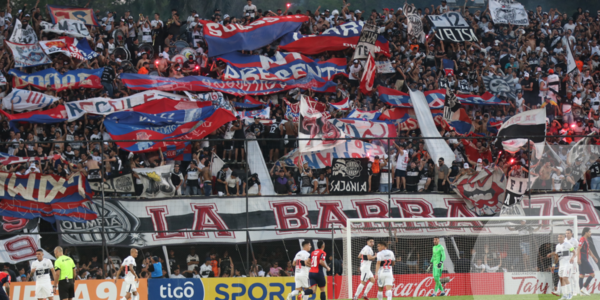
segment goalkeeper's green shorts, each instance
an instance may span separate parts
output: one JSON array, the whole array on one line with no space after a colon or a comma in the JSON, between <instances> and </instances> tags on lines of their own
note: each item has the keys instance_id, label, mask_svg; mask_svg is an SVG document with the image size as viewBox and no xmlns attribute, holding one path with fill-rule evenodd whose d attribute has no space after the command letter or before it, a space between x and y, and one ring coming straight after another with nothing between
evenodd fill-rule
<instances>
[{"instance_id":1,"label":"goalkeeper's green shorts","mask_svg":"<svg viewBox=\"0 0 600 300\"><path fill-rule=\"evenodd\" d=\"M441 277L442 273L443 267L439 269L437 268L437 264L433 266L433 270L432 273L434 278L438 278Z\"/></svg>"}]
</instances>

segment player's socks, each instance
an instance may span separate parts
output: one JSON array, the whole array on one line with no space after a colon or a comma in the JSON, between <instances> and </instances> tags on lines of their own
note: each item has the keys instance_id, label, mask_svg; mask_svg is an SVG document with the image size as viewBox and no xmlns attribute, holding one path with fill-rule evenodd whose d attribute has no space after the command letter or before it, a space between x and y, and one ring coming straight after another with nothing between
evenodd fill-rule
<instances>
[{"instance_id":1,"label":"player's socks","mask_svg":"<svg viewBox=\"0 0 600 300\"><path fill-rule=\"evenodd\" d=\"M387 292L386 290L386 295L388 300L392 300L392 292L393 291L389 290Z\"/></svg>"},{"instance_id":2,"label":"player's socks","mask_svg":"<svg viewBox=\"0 0 600 300\"><path fill-rule=\"evenodd\" d=\"M326 300L326 293L325 292L321 292L320 295L320 300Z\"/></svg>"},{"instance_id":3,"label":"player's socks","mask_svg":"<svg viewBox=\"0 0 600 300\"><path fill-rule=\"evenodd\" d=\"M561 294L566 298L568 295L568 287L567 285L563 285L562 287L561 285Z\"/></svg>"},{"instance_id":4,"label":"player's socks","mask_svg":"<svg viewBox=\"0 0 600 300\"><path fill-rule=\"evenodd\" d=\"M583 288L581 289L585 288L584 285L584 278L581 278L580 276L579 281L580 288Z\"/></svg>"},{"instance_id":5,"label":"player's socks","mask_svg":"<svg viewBox=\"0 0 600 300\"><path fill-rule=\"evenodd\" d=\"M354 297L357 298L359 297L364 287L363 283L361 283L357 288L356 292ZM365 290L365 294L367 293Z\"/></svg>"},{"instance_id":6,"label":"player's socks","mask_svg":"<svg viewBox=\"0 0 600 300\"><path fill-rule=\"evenodd\" d=\"M367 296L369 292L373 285L373 283L371 282L369 282L366 287L364 291L364 292L363 296Z\"/></svg>"},{"instance_id":7,"label":"player's socks","mask_svg":"<svg viewBox=\"0 0 600 300\"><path fill-rule=\"evenodd\" d=\"M589 276L588 277L585 282L584 286L587 290L587 288L591 282L594 278L595 277Z\"/></svg>"},{"instance_id":8,"label":"player's socks","mask_svg":"<svg viewBox=\"0 0 600 300\"><path fill-rule=\"evenodd\" d=\"M299 291L298 290L294 290L288 295L288 299L295 299L295 298L299 293Z\"/></svg>"},{"instance_id":9,"label":"player's socks","mask_svg":"<svg viewBox=\"0 0 600 300\"><path fill-rule=\"evenodd\" d=\"M381 291L379 291L377 295L377 298L380 300L384 299L383 298L383 292Z\"/></svg>"}]
</instances>

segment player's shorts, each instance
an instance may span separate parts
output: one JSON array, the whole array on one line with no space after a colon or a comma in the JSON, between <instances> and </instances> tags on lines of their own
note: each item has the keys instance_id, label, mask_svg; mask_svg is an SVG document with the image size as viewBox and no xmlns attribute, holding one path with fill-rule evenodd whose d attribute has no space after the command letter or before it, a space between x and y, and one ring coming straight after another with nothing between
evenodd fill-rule
<instances>
[{"instance_id":1,"label":"player's shorts","mask_svg":"<svg viewBox=\"0 0 600 300\"><path fill-rule=\"evenodd\" d=\"M594 273L594 271L587 258L581 258L581 263L579 266L579 272L580 276L581 274L585 275L586 274L590 274Z\"/></svg>"},{"instance_id":2,"label":"player's shorts","mask_svg":"<svg viewBox=\"0 0 600 300\"><path fill-rule=\"evenodd\" d=\"M309 279L310 285L311 287L315 285L316 285L320 288L322 288L326 286L326 282L325 277L323 273L309 273Z\"/></svg>"},{"instance_id":3,"label":"player's shorts","mask_svg":"<svg viewBox=\"0 0 600 300\"><path fill-rule=\"evenodd\" d=\"M391 286L393 285L394 281L393 274L390 272L386 272L384 273L379 273L378 280L378 287Z\"/></svg>"},{"instance_id":4,"label":"player's shorts","mask_svg":"<svg viewBox=\"0 0 600 300\"><path fill-rule=\"evenodd\" d=\"M308 276L304 274L300 275L296 275L295 278L295 284L296 288L308 288L310 287L309 283Z\"/></svg>"},{"instance_id":5,"label":"player's shorts","mask_svg":"<svg viewBox=\"0 0 600 300\"><path fill-rule=\"evenodd\" d=\"M561 265L559 268L558 272L558 276L562 278L566 277L570 277L572 270L572 268L570 264L565 264L567 265Z\"/></svg>"},{"instance_id":6,"label":"player's shorts","mask_svg":"<svg viewBox=\"0 0 600 300\"><path fill-rule=\"evenodd\" d=\"M0 300L9 300L9 298L5 291L3 290L5 289L0 289Z\"/></svg>"},{"instance_id":7,"label":"player's shorts","mask_svg":"<svg viewBox=\"0 0 600 300\"><path fill-rule=\"evenodd\" d=\"M53 287L51 282L42 283L38 282L36 282L35 294L35 298L37 299L46 298L53 298L54 294L53 293Z\"/></svg>"},{"instance_id":8,"label":"player's shorts","mask_svg":"<svg viewBox=\"0 0 600 300\"><path fill-rule=\"evenodd\" d=\"M372 270L362 271L361 269L361 282L365 282L371 278L375 277L371 271Z\"/></svg>"},{"instance_id":9,"label":"player's shorts","mask_svg":"<svg viewBox=\"0 0 600 300\"><path fill-rule=\"evenodd\" d=\"M74 280L72 279L63 279L65 280L60 280L58 285L59 293L59 299L65 299L74 298Z\"/></svg>"},{"instance_id":10,"label":"player's shorts","mask_svg":"<svg viewBox=\"0 0 600 300\"><path fill-rule=\"evenodd\" d=\"M573 265L572 263L571 265L572 267L572 275L579 275L576 273L579 273L579 265L577 264L577 260L575 257Z\"/></svg>"},{"instance_id":11,"label":"player's shorts","mask_svg":"<svg viewBox=\"0 0 600 300\"><path fill-rule=\"evenodd\" d=\"M124 281L123 286L123 290L127 293L132 293L137 291L138 283L138 282L133 281L133 283L126 281Z\"/></svg>"}]
</instances>

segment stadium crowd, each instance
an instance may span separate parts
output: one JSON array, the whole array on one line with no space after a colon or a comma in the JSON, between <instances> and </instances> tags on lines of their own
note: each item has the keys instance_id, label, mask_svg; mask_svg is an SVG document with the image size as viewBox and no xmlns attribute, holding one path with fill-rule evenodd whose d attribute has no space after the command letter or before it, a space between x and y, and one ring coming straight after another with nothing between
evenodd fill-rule
<instances>
[{"instance_id":1,"label":"stadium crowd","mask_svg":"<svg viewBox=\"0 0 600 300\"><path fill-rule=\"evenodd\" d=\"M344 2L341 8L319 8L304 11L265 7L249 0L243 11L226 13L216 9L208 19L202 20L196 11L185 12L173 9L170 15L139 16L134 12L96 12L101 26L89 28L98 58L80 61L62 54L51 54L52 64L20 69L27 74L53 67L61 73L82 68L106 67L101 78L103 89L79 88L55 92L51 86L41 92L61 98L46 109L51 109L63 103L97 97L119 98L136 93L121 82L120 75L126 72L180 78L186 75L200 75L222 79L226 63L207 56L208 48L203 38L203 23L209 21L224 24L247 24L261 17L302 14L311 18L299 29L302 34L319 35L328 29L351 21L373 23L384 29L379 31L389 42L391 58L378 53L376 61L390 60L394 73L376 75L375 84L406 92L408 88L429 91L448 87L460 94L483 95L486 91L483 75L511 75L516 95L498 95L508 106L464 105L473 126L473 133L481 138L462 143L459 134L449 129L438 128L456 154L454 162L432 161L420 136L420 129L405 130L398 124L396 140L385 144L387 155L370 166L369 192L405 190L450 191L449 186L459 175L480 170L494 164L502 168L505 173L527 171L530 165L553 190L600 189L600 171L595 161L583 162L590 165L590 172L578 182L569 177L572 171L562 170L557 160L566 160L566 151L530 162L526 147L514 154L503 152L492 144L494 132L492 124L498 124L517 113L536 108L546 108L548 145L568 145L580 139L575 137L599 132L600 84L600 21L598 13L579 8L573 12L561 12L556 9L539 6L528 12L529 26L494 24L487 8L450 7L444 0L437 6L417 8L417 14L422 17L426 38L423 42L407 35L407 20L401 7L367 11ZM245 135L250 132L257 138L282 139L277 143L259 141L278 194L303 193L328 193L328 178L332 169L312 170L306 166L286 167L279 159L297 147L298 124L286 120L286 100L297 103L299 94L304 94L324 104L333 118L345 118L352 109L385 113L392 106L380 100L377 94L362 95L358 87L364 66L351 58L355 49L321 53L317 57L322 60L336 57L347 59L347 76L336 77L337 89L335 93L317 93L294 90L255 98L271 108L269 120L236 120L211 133L207 138L192 145L192 161L177 161L171 178L179 194L194 195L260 195L260 182L255 174L246 173ZM7 115L15 112L5 109L0 132L0 151L16 157L53 157L25 164L4 164L1 170L21 174L36 172L66 177L81 171L95 181L131 172L133 168L158 166L167 163L161 152L129 153L118 147L107 133L101 116L88 115L74 122L46 125L20 123L17 128L10 127ZM425 16L458 10L475 32L479 42L444 42L437 39ZM26 6L16 10L9 5L0 13L1 43L10 38L17 19L23 24L31 24L40 41L59 38L59 34L40 31L40 21L50 21L50 16L37 5L32 8ZM15 61L9 50L0 49L0 69L7 81L3 87L5 96L12 90L13 76L8 73ZM182 40L197 51L184 64L172 60ZM567 60L563 36L571 43L577 70L567 74ZM211 173L212 153L217 153L226 164L214 179ZM252 53L271 57L279 50L276 42ZM329 105L346 98L350 101L349 110L338 110ZM455 65L452 73L445 72L443 60L451 60ZM479 159L471 159L464 149L470 147L480 154ZM243 97L225 95L230 102L243 102ZM126 37L122 45L113 36L118 31ZM120 49L125 47L132 57L127 61ZM141 182L136 179L136 194L141 193ZM592 143L600 146L600 137L594 136ZM100 177L101 163L105 163L105 175ZM399 157L408 159L401 163Z\"/></svg>"}]
</instances>

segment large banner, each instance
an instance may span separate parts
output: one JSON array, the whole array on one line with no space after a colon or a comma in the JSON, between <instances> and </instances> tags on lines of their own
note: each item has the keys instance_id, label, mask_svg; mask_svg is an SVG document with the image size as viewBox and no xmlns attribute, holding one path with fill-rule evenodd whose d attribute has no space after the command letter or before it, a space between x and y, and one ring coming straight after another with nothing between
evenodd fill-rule
<instances>
[{"instance_id":1,"label":"large banner","mask_svg":"<svg viewBox=\"0 0 600 300\"><path fill-rule=\"evenodd\" d=\"M92 193L86 178L76 173L68 179L53 175L43 175L39 173L31 173L27 175L19 175L12 173L0 172L0 215L5 216L30 219L40 217L52 223L58 220L67 220L75 222L83 222L96 219L96 213L84 207L85 203L91 199Z\"/></svg>"},{"instance_id":2,"label":"large banner","mask_svg":"<svg viewBox=\"0 0 600 300\"><path fill-rule=\"evenodd\" d=\"M43 21L40 24L43 32L50 32L55 33L61 35L66 35L77 38L81 38L92 39L88 30L85 23L81 21L77 20L66 19L62 19L54 24Z\"/></svg>"},{"instance_id":3,"label":"large banner","mask_svg":"<svg viewBox=\"0 0 600 300\"><path fill-rule=\"evenodd\" d=\"M501 168L498 167L491 170L486 169L470 174L466 174L458 178L455 185L452 186L454 191L464 199L468 207L479 215L495 215L502 206L504 199L507 181Z\"/></svg>"},{"instance_id":4,"label":"large banner","mask_svg":"<svg viewBox=\"0 0 600 300\"><path fill-rule=\"evenodd\" d=\"M514 83L513 85L513 80L512 75L507 75L503 77L498 75L492 75L490 76L482 76L485 86L486 90L492 94L497 96L501 96L505 98L516 99L516 91Z\"/></svg>"},{"instance_id":5,"label":"large banner","mask_svg":"<svg viewBox=\"0 0 600 300\"><path fill-rule=\"evenodd\" d=\"M270 67L266 69L259 67L249 67L239 68L234 66L228 65L223 75L224 80L244 81L263 80L286 81L294 79L299 79L307 76L310 74L316 77L320 78L324 81L330 81L336 76L340 74L346 75L346 58L334 58L324 61L314 60L303 57L305 59L298 59L286 64Z\"/></svg>"},{"instance_id":6,"label":"large banner","mask_svg":"<svg viewBox=\"0 0 600 300\"><path fill-rule=\"evenodd\" d=\"M82 117L87 113L102 115L107 115L116 112L129 110L135 107L151 101L166 98L179 101L189 101L190 99L184 96L160 91L150 90L133 94L130 96L116 99L104 98L91 98L84 100L64 103L68 116L70 122L78 119Z\"/></svg>"},{"instance_id":7,"label":"large banner","mask_svg":"<svg viewBox=\"0 0 600 300\"><path fill-rule=\"evenodd\" d=\"M188 76L181 78L175 78L146 75L123 73L121 77L122 82L129 88L135 90L145 90L156 89L164 91L188 91L203 92L218 91L236 96L253 95L266 95L285 91L296 88L309 89L318 92L335 92L337 87L336 83L332 81L324 81L321 77L312 76L312 74L297 80L290 80L285 82L260 80L250 81L227 81L200 76Z\"/></svg>"},{"instance_id":8,"label":"large banner","mask_svg":"<svg viewBox=\"0 0 600 300\"><path fill-rule=\"evenodd\" d=\"M52 124L64 122L66 121L66 113L65 109L63 105L59 105L55 107L47 110L33 110L33 111L15 114L9 114L3 110L0 110L0 114L4 115L9 120L9 124L12 129L18 132L19 122L39 124Z\"/></svg>"},{"instance_id":9,"label":"large banner","mask_svg":"<svg viewBox=\"0 0 600 300\"><path fill-rule=\"evenodd\" d=\"M381 100L382 101L392 106L399 107L413 107L413 105L408 94L394 89L388 88L380 85L377 87L377 91ZM444 103L445 95L443 94L444 90L435 90L431 91L425 92L425 97L427 101L430 108L438 109L443 107Z\"/></svg>"},{"instance_id":10,"label":"large banner","mask_svg":"<svg viewBox=\"0 0 600 300\"><path fill-rule=\"evenodd\" d=\"M303 23L308 21L308 17L303 15L292 15L288 16L268 17L261 18L247 25L243 25L235 23L224 26L218 23L212 22L204 22L204 38L208 46L208 53L210 57L218 56L227 53L242 50L255 50L270 44L288 33L295 32L301 27Z\"/></svg>"},{"instance_id":11,"label":"large banner","mask_svg":"<svg viewBox=\"0 0 600 300\"><path fill-rule=\"evenodd\" d=\"M410 38L417 38L419 42L424 42L425 37L424 28L421 15L417 13L416 7L412 4L405 3L403 11L407 18L407 33Z\"/></svg>"},{"instance_id":12,"label":"large banner","mask_svg":"<svg viewBox=\"0 0 600 300\"><path fill-rule=\"evenodd\" d=\"M14 27L13 32L9 40L11 42L21 44L33 44L37 42L38 38L33 28L29 24L23 29L23 25L18 18L16 18Z\"/></svg>"},{"instance_id":13,"label":"large banner","mask_svg":"<svg viewBox=\"0 0 600 300\"><path fill-rule=\"evenodd\" d=\"M41 65L48 64L52 63L51 59L46 55L42 49L37 43L33 44L23 44L13 43L6 40L6 45L10 48L14 58L15 62L15 67L19 68L24 67L28 67Z\"/></svg>"},{"instance_id":14,"label":"large banner","mask_svg":"<svg viewBox=\"0 0 600 300\"><path fill-rule=\"evenodd\" d=\"M93 191L99 191L119 193L134 193L135 189L133 175L129 174L124 175L108 179L104 183L100 182L89 182L90 186Z\"/></svg>"},{"instance_id":15,"label":"large banner","mask_svg":"<svg viewBox=\"0 0 600 300\"><path fill-rule=\"evenodd\" d=\"M36 252L38 249L42 249L40 241L41 237L40 235L18 235L4 240L0 240L0 259L4 262L15 264L24 261L30 261L36 259ZM55 258L45 251L44 252L44 258L53 259Z\"/></svg>"},{"instance_id":16,"label":"large banner","mask_svg":"<svg viewBox=\"0 0 600 300\"><path fill-rule=\"evenodd\" d=\"M316 55L328 51L341 51L350 48L356 48L360 37L363 26L357 22L348 22L328 29L319 35L303 35L298 32L289 33L281 39L280 49L291 52L297 52L308 55ZM389 42L382 36L378 35L375 44L375 53L383 53L385 56L390 57Z\"/></svg>"},{"instance_id":17,"label":"large banner","mask_svg":"<svg viewBox=\"0 0 600 300\"><path fill-rule=\"evenodd\" d=\"M494 24L508 24L525 26L529 25L529 21L527 11L522 4L512 0L489 0L489 8Z\"/></svg>"},{"instance_id":18,"label":"large banner","mask_svg":"<svg viewBox=\"0 0 600 300\"><path fill-rule=\"evenodd\" d=\"M73 299L83 300L110 299L119 299L124 298L127 292L124 287L125 281L121 279L119 279L116 284L115 281L111 279L109 280L75 280L74 283L75 296ZM30 282L10 282L10 300L30 300L37 299L35 296L36 283L32 281ZM148 279L140 278L137 290L140 300L148 300ZM56 294L53 299L59 299Z\"/></svg>"},{"instance_id":19,"label":"large banner","mask_svg":"<svg viewBox=\"0 0 600 300\"><path fill-rule=\"evenodd\" d=\"M369 194L348 196L336 195L325 195L266 197L248 197L249 228L256 230L249 232L252 242L286 239L298 239L299 230L303 239L331 239L331 230L318 231L313 228L346 227L346 218L374 218L390 216L394 218L426 218L429 225L435 225L434 217L477 217L475 211L470 209L460 195L438 194L390 195ZM152 247L164 245L201 243L245 243L246 209L244 197L215 197L193 199L179 198L173 202L171 198L147 200L106 200L104 209L107 223L112 224L110 233L106 235L106 244L124 247ZM524 208L531 206L533 215L554 216L574 215L579 216L579 228L590 226L593 232L600 229L600 199L592 192L571 194L555 193L532 195L531 200L522 201ZM73 246L84 245L102 245L102 238L98 233L102 225L99 221L91 221L84 224L61 220L59 227L64 234L60 236L62 244ZM403 234L434 235L440 231L410 230L401 230ZM99 199L87 204L91 210L98 212L102 209L102 203ZM482 230L465 228L461 234L479 234ZM176 232L180 230L211 230L211 232ZM553 229L549 227L540 229L539 234L546 234ZM416 221L403 226L422 226L422 222ZM482 226L480 221L460 223ZM506 232L502 234L513 234L517 238L518 232ZM439 229L455 232L453 228ZM168 189L175 190L172 186L164 186ZM282 231L296 228L298 231ZM540 221L545 225L550 221ZM382 231L374 234L387 234ZM130 233L137 230L142 233ZM174 231L168 233L158 231Z\"/></svg>"},{"instance_id":20,"label":"large banner","mask_svg":"<svg viewBox=\"0 0 600 300\"><path fill-rule=\"evenodd\" d=\"M367 59L368 55L376 53L376 43L378 38L377 27L371 24L365 24L362 29L353 57L353 59Z\"/></svg>"},{"instance_id":21,"label":"large banner","mask_svg":"<svg viewBox=\"0 0 600 300\"><path fill-rule=\"evenodd\" d=\"M396 127L392 124L386 122L368 121L352 119L331 119L331 123L342 131L347 136L358 138L366 138L371 139L384 138L395 138L397 135Z\"/></svg>"},{"instance_id":22,"label":"large banner","mask_svg":"<svg viewBox=\"0 0 600 300\"><path fill-rule=\"evenodd\" d=\"M454 42L477 42L477 38L475 33L459 12L447 12L440 15L429 15L428 17L434 28L436 37L440 40L448 40Z\"/></svg>"},{"instance_id":23,"label":"large banner","mask_svg":"<svg viewBox=\"0 0 600 300\"><path fill-rule=\"evenodd\" d=\"M33 91L17 89L13 89L7 96L2 99L2 106L3 110L10 111L20 112L32 110L36 110L44 108L49 106L60 99L60 98Z\"/></svg>"},{"instance_id":24,"label":"large banner","mask_svg":"<svg viewBox=\"0 0 600 300\"><path fill-rule=\"evenodd\" d=\"M171 172L174 166L170 165L165 165L153 168L134 168L133 170L137 175L141 177L142 183L144 187L141 197L151 198L170 197L174 196L176 191L175 187L171 181Z\"/></svg>"},{"instance_id":25,"label":"large banner","mask_svg":"<svg viewBox=\"0 0 600 300\"><path fill-rule=\"evenodd\" d=\"M369 177L368 171L369 167L368 168L369 158L352 158L348 159L344 158L334 158L332 165L332 174L329 180L329 192L332 194L365 193L369 191L368 181Z\"/></svg>"},{"instance_id":26,"label":"large banner","mask_svg":"<svg viewBox=\"0 0 600 300\"><path fill-rule=\"evenodd\" d=\"M62 53L69 57L72 57L79 60L90 60L99 55L96 52L92 50L88 43L86 39L82 38L80 39L76 39L72 37L63 37L63 38L54 40L44 41L40 41L39 43L44 52L49 55L51 54Z\"/></svg>"},{"instance_id":27,"label":"large banner","mask_svg":"<svg viewBox=\"0 0 600 300\"><path fill-rule=\"evenodd\" d=\"M79 20L87 25L94 26L99 26L94 13L93 9L89 8L76 7L72 7L52 5L46 5L53 23L57 23L64 19L75 20Z\"/></svg>"},{"instance_id":28,"label":"large banner","mask_svg":"<svg viewBox=\"0 0 600 300\"><path fill-rule=\"evenodd\" d=\"M66 73L62 74L53 68L49 68L44 70L29 74L16 69L9 70L9 74L14 76L13 79L13 87L18 88L24 88L31 85L33 87L43 91L46 91L48 85L52 86L52 90L59 92L68 89L85 88L89 88L93 89L102 88L101 81L101 76L105 68L93 69L80 69L68 71Z\"/></svg>"},{"instance_id":29,"label":"large banner","mask_svg":"<svg viewBox=\"0 0 600 300\"><path fill-rule=\"evenodd\" d=\"M301 152L306 153L304 152L320 151L333 148L344 143L343 139L345 136L339 129L332 125L327 116L315 108L314 102L309 101L309 97L302 95L300 105L300 119L298 129L298 147Z\"/></svg>"}]
</instances>

